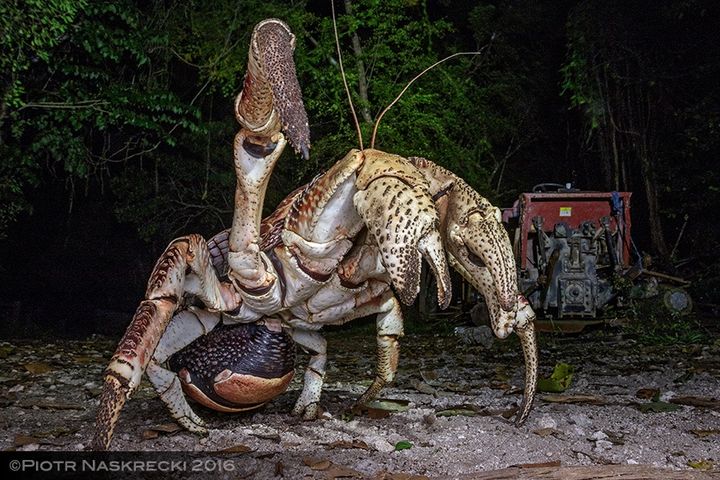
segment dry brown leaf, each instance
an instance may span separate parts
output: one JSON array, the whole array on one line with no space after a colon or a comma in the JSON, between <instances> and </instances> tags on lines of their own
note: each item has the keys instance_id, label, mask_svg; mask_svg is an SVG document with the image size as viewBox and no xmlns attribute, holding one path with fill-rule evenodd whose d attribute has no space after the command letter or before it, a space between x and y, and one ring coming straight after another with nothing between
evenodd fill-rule
<instances>
[{"instance_id":1,"label":"dry brown leaf","mask_svg":"<svg viewBox=\"0 0 720 480\"><path fill-rule=\"evenodd\" d=\"M689 431L699 438L709 437L708 436L716 435L720 434L720 430L716 429L710 430L702 430L694 429Z\"/></svg>"},{"instance_id":2,"label":"dry brown leaf","mask_svg":"<svg viewBox=\"0 0 720 480\"><path fill-rule=\"evenodd\" d=\"M709 408L715 410L720 410L720 401L713 398L692 396L678 396L670 399L670 403L698 407Z\"/></svg>"},{"instance_id":3,"label":"dry brown leaf","mask_svg":"<svg viewBox=\"0 0 720 480\"><path fill-rule=\"evenodd\" d=\"M337 465L330 462L329 468L323 471L324 477L330 480L334 480L340 478L363 478L363 474L353 469L341 465Z\"/></svg>"},{"instance_id":4,"label":"dry brown leaf","mask_svg":"<svg viewBox=\"0 0 720 480\"><path fill-rule=\"evenodd\" d=\"M607 405L609 402L605 399L599 396L591 395L555 395L551 394L549 395L545 395L540 398L544 401L554 403L568 403L573 404L578 403L582 403L594 405Z\"/></svg>"},{"instance_id":5,"label":"dry brown leaf","mask_svg":"<svg viewBox=\"0 0 720 480\"><path fill-rule=\"evenodd\" d=\"M159 437L159 432L155 430L151 429L147 429L142 432L142 439L144 440L148 440L155 439Z\"/></svg>"},{"instance_id":6,"label":"dry brown leaf","mask_svg":"<svg viewBox=\"0 0 720 480\"><path fill-rule=\"evenodd\" d=\"M636 398L645 399L649 400L655 398L659 395L659 389L655 388L641 388L636 392L635 396Z\"/></svg>"},{"instance_id":7,"label":"dry brown leaf","mask_svg":"<svg viewBox=\"0 0 720 480\"><path fill-rule=\"evenodd\" d=\"M327 445L327 449L333 449L337 448L346 449L360 449L369 450L368 446L365 442L360 440L355 439L351 441L347 441L341 440L335 441Z\"/></svg>"},{"instance_id":8,"label":"dry brown leaf","mask_svg":"<svg viewBox=\"0 0 720 480\"><path fill-rule=\"evenodd\" d=\"M167 433L174 433L180 431L182 428L178 425L175 423L164 423L166 424L162 424L151 427L150 429L160 432Z\"/></svg>"},{"instance_id":9,"label":"dry brown leaf","mask_svg":"<svg viewBox=\"0 0 720 480\"><path fill-rule=\"evenodd\" d=\"M53 369L49 364L42 362L32 362L22 365L27 371L33 375L37 375L44 374L49 372Z\"/></svg>"},{"instance_id":10,"label":"dry brown leaf","mask_svg":"<svg viewBox=\"0 0 720 480\"><path fill-rule=\"evenodd\" d=\"M552 435L558 435L563 433L553 428L547 427L546 428L542 428L535 430L534 429L532 433L533 433L541 437L546 437Z\"/></svg>"},{"instance_id":11,"label":"dry brown leaf","mask_svg":"<svg viewBox=\"0 0 720 480\"><path fill-rule=\"evenodd\" d=\"M277 461L275 465L274 472L274 476L277 477L284 477L284 465L281 461Z\"/></svg>"},{"instance_id":12,"label":"dry brown leaf","mask_svg":"<svg viewBox=\"0 0 720 480\"><path fill-rule=\"evenodd\" d=\"M254 450L250 447L242 444L238 444L218 451L220 452L218 453L245 453L253 451Z\"/></svg>"},{"instance_id":13,"label":"dry brown leaf","mask_svg":"<svg viewBox=\"0 0 720 480\"><path fill-rule=\"evenodd\" d=\"M15 436L14 442L14 446L22 446L32 444L39 444L42 442L41 439L32 436L19 434Z\"/></svg>"},{"instance_id":14,"label":"dry brown leaf","mask_svg":"<svg viewBox=\"0 0 720 480\"><path fill-rule=\"evenodd\" d=\"M367 416L371 419L383 419L389 417L391 412L387 410L380 409L374 408L367 408Z\"/></svg>"},{"instance_id":15,"label":"dry brown leaf","mask_svg":"<svg viewBox=\"0 0 720 480\"><path fill-rule=\"evenodd\" d=\"M519 468L538 468L557 467L561 467L561 460L552 461L537 463L530 463L514 465L512 466Z\"/></svg>"},{"instance_id":16,"label":"dry brown leaf","mask_svg":"<svg viewBox=\"0 0 720 480\"><path fill-rule=\"evenodd\" d=\"M398 473L386 473L382 480L429 480L429 477L422 475L409 474L400 472Z\"/></svg>"},{"instance_id":17,"label":"dry brown leaf","mask_svg":"<svg viewBox=\"0 0 720 480\"><path fill-rule=\"evenodd\" d=\"M330 467L331 463L328 459L322 459L314 457L305 457L302 462L313 470L326 470Z\"/></svg>"}]
</instances>

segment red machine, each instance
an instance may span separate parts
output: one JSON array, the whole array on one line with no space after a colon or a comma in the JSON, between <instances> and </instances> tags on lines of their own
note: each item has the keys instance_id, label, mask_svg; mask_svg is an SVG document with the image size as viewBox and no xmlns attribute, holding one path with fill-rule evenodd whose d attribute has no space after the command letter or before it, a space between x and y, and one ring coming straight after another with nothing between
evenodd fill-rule
<instances>
[{"instance_id":1,"label":"red machine","mask_svg":"<svg viewBox=\"0 0 720 480\"><path fill-rule=\"evenodd\" d=\"M512 207L503 211L503 218L512 238L519 271L519 286L537 312L560 318L572 317L592 318L618 294L613 284L617 274L622 274L631 267L630 206L631 192L583 192L558 184L542 184L535 187L532 193L523 193Z\"/></svg>"}]
</instances>

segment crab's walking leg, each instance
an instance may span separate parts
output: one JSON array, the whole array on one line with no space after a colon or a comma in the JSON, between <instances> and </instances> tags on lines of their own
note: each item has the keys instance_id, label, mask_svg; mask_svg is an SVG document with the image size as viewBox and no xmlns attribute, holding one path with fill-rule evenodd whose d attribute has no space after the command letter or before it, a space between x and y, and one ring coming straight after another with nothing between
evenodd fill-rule
<instances>
[{"instance_id":1,"label":"crab's walking leg","mask_svg":"<svg viewBox=\"0 0 720 480\"><path fill-rule=\"evenodd\" d=\"M183 295L187 292L196 294L209 309L227 311L237 309L240 299L230 286L219 281L211 262L211 255L203 238L198 235L192 235L172 241L156 264L148 284L146 300L142 301L118 346L105 372L105 380L98 413L93 448L107 449L116 423L123 404L139 386L144 372Z\"/></svg>"},{"instance_id":2,"label":"crab's walking leg","mask_svg":"<svg viewBox=\"0 0 720 480\"><path fill-rule=\"evenodd\" d=\"M304 419L310 420L317 418L320 398L326 369L327 355L327 341L319 332L315 331L300 329L296 329L291 332L292 339L311 354L310 360L306 368L304 378L303 389L291 413L297 416L302 415Z\"/></svg>"},{"instance_id":3,"label":"crab's walking leg","mask_svg":"<svg viewBox=\"0 0 720 480\"><path fill-rule=\"evenodd\" d=\"M182 389L182 385L180 379L176 373L162 366L170 356L188 345L198 338L208 333L220 323L220 313L191 307L174 316L161 339L147 368L147 375L163 403L167 406L172 416L178 423L189 431L201 434L207 433L204 423L194 412L188 403Z\"/></svg>"},{"instance_id":4,"label":"crab's walking leg","mask_svg":"<svg viewBox=\"0 0 720 480\"><path fill-rule=\"evenodd\" d=\"M358 405L365 405L376 397L385 385L393 381L397 370L399 358L399 347L398 338L403 335L403 319L399 301L392 296L383 303L377 318L377 372L374 381L357 401Z\"/></svg>"}]
</instances>

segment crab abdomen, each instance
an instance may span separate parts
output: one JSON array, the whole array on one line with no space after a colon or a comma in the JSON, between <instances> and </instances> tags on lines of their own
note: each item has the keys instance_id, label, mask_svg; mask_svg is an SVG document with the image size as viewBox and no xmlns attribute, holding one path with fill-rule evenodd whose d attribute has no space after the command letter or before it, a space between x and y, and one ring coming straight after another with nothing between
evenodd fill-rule
<instances>
[{"instance_id":1,"label":"crab abdomen","mask_svg":"<svg viewBox=\"0 0 720 480\"><path fill-rule=\"evenodd\" d=\"M186 394L204 406L221 412L237 412L258 408L285 391L293 377L295 357L295 346L289 335L283 330L276 331L264 325L254 324L239 324L228 326L220 326L176 353L167 360L169 368L178 374Z\"/></svg>"}]
</instances>

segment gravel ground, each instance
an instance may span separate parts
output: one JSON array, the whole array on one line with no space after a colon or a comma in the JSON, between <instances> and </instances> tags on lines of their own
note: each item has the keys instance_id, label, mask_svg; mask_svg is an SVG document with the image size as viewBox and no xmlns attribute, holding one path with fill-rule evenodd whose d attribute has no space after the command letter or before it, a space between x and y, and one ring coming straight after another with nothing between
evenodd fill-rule
<instances>
[{"instance_id":1,"label":"gravel ground","mask_svg":"<svg viewBox=\"0 0 720 480\"><path fill-rule=\"evenodd\" d=\"M128 451L201 451L200 457L227 467L219 478L475 478L483 472L515 466L529 467L643 465L686 472L688 478L711 478L720 472L720 344L672 346L645 346L607 331L571 337L540 335L542 376L548 377L558 361L572 365L575 371L570 388L559 394L540 394L528 422L518 429L507 419L521 398L522 364L518 341L487 342L482 330L467 330L455 336L407 335L402 341L401 367L396 382L381 395L391 400L359 414L348 414L348 408L370 382L374 364L374 338L372 334L335 332L328 333L330 363L322 402L326 419L306 423L287 414L300 388L301 367L289 391L258 412L246 414L218 414L198 406L196 411L210 423L210 434L203 438L177 430L147 381L124 409L111 448ZM84 450L89 443L101 384L101 373L115 345L106 339L95 338L84 341L0 341L0 449L7 451ZM300 354L300 367L307 360Z\"/></svg>"}]
</instances>

